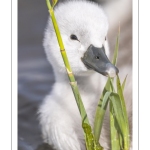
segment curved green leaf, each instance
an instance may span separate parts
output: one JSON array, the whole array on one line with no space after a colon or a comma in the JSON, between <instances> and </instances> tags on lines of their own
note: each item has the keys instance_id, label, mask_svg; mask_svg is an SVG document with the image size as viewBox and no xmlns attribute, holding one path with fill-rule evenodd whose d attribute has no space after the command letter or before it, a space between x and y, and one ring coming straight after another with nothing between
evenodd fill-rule
<instances>
[{"instance_id":1,"label":"curved green leaf","mask_svg":"<svg viewBox=\"0 0 150 150\"><path fill-rule=\"evenodd\" d=\"M116 93L112 93L110 97L110 101L111 100L114 112L115 120L116 118L117 124L118 126L120 131L121 131L120 133L123 139L123 144L122 148L123 146L125 150L128 150L129 148L129 134L127 121L125 115L124 117L124 112L121 101L120 96Z\"/></svg>"},{"instance_id":2,"label":"curved green leaf","mask_svg":"<svg viewBox=\"0 0 150 150\"><path fill-rule=\"evenodd\" d=\"M107 92L110 91L110 79L109 77L104 88L102 94L98 103L95 116L94 123L94 134L96 141L99 141L101 131L103 120L107 105L105 105L107 100L105 99L104 101L104 97Z\"/></svg>"}]
</instances>

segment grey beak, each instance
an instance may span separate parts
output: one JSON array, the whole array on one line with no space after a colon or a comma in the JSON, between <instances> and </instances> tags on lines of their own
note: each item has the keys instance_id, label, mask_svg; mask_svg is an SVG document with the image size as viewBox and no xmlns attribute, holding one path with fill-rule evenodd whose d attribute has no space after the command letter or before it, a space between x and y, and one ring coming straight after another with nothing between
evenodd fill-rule
<instances>
[{"instance_id":1,"label":"grey beak","mask_svg":"<svg viewBox=\"0 0 150 150\"><path fill-rule=\"evenodd\" d=\"M109 60L105 53L105 51L104 47L100 48L97 48L92 45L90 45L86 52L84 54L83 58L81 58L81 59L87 68L90 69L94 70L99 73L105 76L108 76L112 78L116 76L119 72L118 68L115 67Z\"/></svg>"}]
</instances>

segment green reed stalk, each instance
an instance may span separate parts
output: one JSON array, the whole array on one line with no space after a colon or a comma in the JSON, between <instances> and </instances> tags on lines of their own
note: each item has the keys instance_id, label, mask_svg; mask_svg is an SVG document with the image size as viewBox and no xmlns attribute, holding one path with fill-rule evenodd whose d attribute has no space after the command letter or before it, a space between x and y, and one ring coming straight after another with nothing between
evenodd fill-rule
<instances>
[{"instance_id":1,"label":"green reed stalk","mask_svg":"<svg viewBox=\"0 0 150 150\"><path fill-rule=\"evenodd\" d=\"M109 107L110 115L110 125L111 141L111 149L114 150L118 149L118 150L120 149L120 145L119 138L120 136L118 128L116 125L116 122L114 110L113 105L111 100L110 103ZM115 48L114 54L112 62L115 66L117 63L117 59L119 47L119 43L120 31L120 25L119 27L118 34L117 36ZM113 92L114 89L113 88L109 90L113 91L111 92ZM113 78L112 81L113 83Z\"/></svg>"},{"instance_id":2,"label":"green reed stalk","mask_svg":"<svg viewBox=\"0 0 150 150\"><path fill-rule=\"evenodd\" d=\"M82 101L78 88L77 83L74 76L71 68L69 62L64 46L61 35L59 29L54 13L53 8L57 2L57 0L53 0L53 4L52 7L49 0L46 0L47 5L51 18L54 28L58 42L60 49L61 54L65 65L68 76L72 90L74 94L75 99L80 113L81 115L82 121L82 125L85 135L85 139L87 150L103 150L103 148L96 142L94 137L92 131L88 118L87 114Z\"/></svg>"},{"instance_id":3,"label":"green reed stalk","mask_svg":"<svg viewBox=\"0 0 150 150\"><path fill-rule=\"evenodd\" d=\"M56 19L54 13L53 8L50 3L49 0L46 0L46 1L49 11L51 18L54 28L57 38L60 49L61 54L65 65L68 77L73 91L78 107L82 117L82 119L85 123L89 124L89 123L85 109L83 105L79 91L77 85L77 83L74 76L71 68L69 62L64 46L62 39Z\"/></svg>"}]
</instances>

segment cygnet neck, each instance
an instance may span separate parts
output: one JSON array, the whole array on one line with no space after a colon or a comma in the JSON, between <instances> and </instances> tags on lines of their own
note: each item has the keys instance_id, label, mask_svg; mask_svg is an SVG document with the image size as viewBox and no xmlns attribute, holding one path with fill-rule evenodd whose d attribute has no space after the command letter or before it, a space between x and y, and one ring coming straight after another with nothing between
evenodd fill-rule
<instances>
[{"instance_id":1,"label":"cygnet neck","mask_svg":"<svg viewBox=\"0 0 150 150\"><path fill-rule=\"evenodd\" d=\"M75 79L77 82L79 89L80 90L84 90L84 92L86 88L87 89L93 91L97 90L97 89L100 85L100 77L101 75L93 71L91 71L91 72L87 74L75 75ZM69 86L71 85L69 84L70 82L68 78L68 76L66 72L58 72L54 71L55 73L55 80L57 84L58 82Z\"/></svg>"}]
</instances>

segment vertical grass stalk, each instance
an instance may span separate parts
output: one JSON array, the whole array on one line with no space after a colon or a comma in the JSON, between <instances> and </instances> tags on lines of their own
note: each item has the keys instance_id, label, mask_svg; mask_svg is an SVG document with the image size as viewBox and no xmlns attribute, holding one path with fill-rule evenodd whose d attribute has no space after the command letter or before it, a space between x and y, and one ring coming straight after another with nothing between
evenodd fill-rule
<instances>
[{"instance_id":1,"label":"vertical grass stalk","mask_svg":"<svg viewBox=\"0 0 150 150\"><path fill-rule=\"evenodd\" d=\"M78 88L77 83L74 76L71 68L69 62L64 46L59 29L54 13L53 8L57 1L58 0L53 0L54 4L53 3L51 7L51 5L49 0L46 0L46 2L51 18L54 28L58 42L60 49L61 54L66 68L67 73L74 95L79 111L81 115L82 121L82 125L85 135L85 139L87 150L100 150L104 149L98 144L100 143L96 143L92 131L87 115L87 114L82 101Z\"/></svg>"},{"instance_id":2,"label":"vertical grass stalk","mask_svg":"<svg viewBox=\"0 0 150 150\"><path fill-rule=\"evenodd\" d=\"M77 104L78 107L83 121L88 124L89 124L89 123L86 113L85 109L83 105L79 91L77 85L77 83L74 76L68 60L68 59L64 46L62 39L56 19L54 13L53 8L50 3L49 0L46 0L46 1L48 8L51 18L54 28L57 38L60 49L61 54L66 68L67 73L70 83L71 86L76 100Z\"/></svg>"},{"instance_id":3,"label":"vertical grass stalk","mask_svg":"<svg viewBox=\"0 0 150 150\"><path fill-rule=\"evenodd\" d=\"M111 135L110 133L111 137L111 149L113 150L117 150L117 149L119 150L121 146L120 147L119 140L119 135L120 137L118 129L115 125L116 119L115 121L114 109L112 103L112 102L111 100L109 104L110 118L110 131ZM119 26L118 33L117 37L116 42L114 53L113 60L112 59L112 64L116 65L117 61L119 46L120 29L120 24ZM113 89L109 89L112 91L113 93ZM112 81L113 83L113 78Z\"/></svg>"}]
</instances>

